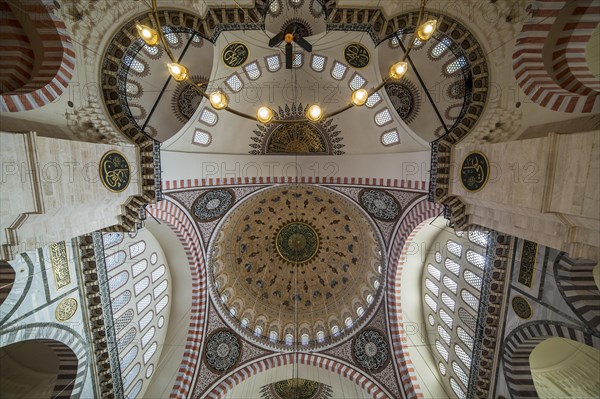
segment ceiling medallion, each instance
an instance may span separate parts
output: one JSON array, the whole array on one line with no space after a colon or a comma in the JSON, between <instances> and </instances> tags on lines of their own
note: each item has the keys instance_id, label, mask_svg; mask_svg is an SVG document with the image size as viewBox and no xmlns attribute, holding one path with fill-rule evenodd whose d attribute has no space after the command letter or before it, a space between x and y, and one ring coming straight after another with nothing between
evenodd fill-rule
<instances>
[{"instance_id":1,"label":"ceiling medallion","mask_svg":"<svg viewBox=\"0 0 600 399\"><path fill-rule=\"evenodd\" d=\"M532 308L528 301L524 298L520 296L515 296L512 300L511 304L514 311L516 315L522 319L527 319L531 318L533 313Z\"/></svg>"},{"instance_id":2,"label":"ceiling medallion","mask_svg":"<svg viewBox=\"0 0 600 399\"><path fill-rule=\"evenodd\" d=\"M111 150L104 154L101 159L99 165L99 174L101 182L109 191L117 193L123 192L128 186L130 182L130 169L128 161L123 154L115 150Z\"/></svg>"},{"instance_id":3,"label":"ceiling medallion","mask_svg":"<svg viewBox=\"0 0 600 399\"><path fill-rule=\"evenodd\" d=\"M461 166L461 183L466 190L470 192L477 192L483 189L487 183L489 176L489 162L485 154L477 151L470 153L465 157Z\"/></svg>"},{"instance_id":4,"label":"ceiling medallion","mask_svg":"<svg viewBox=\"0 0 600 399\"><path fill-rule=\"evenodd\" d=\"M359 194L359 198L360 202L367 212L377 219L385 221L392 221L397 220L401 213L401 208L397 200L392 196L383 190L371 189L364 189Z\"/></svg>"},{"instance_id":5,"label":"ceiling medallion","mask_svg":"<svg viewBox=\"0 0 600 399\"><path fill-rule=\"evenodd\" d=\"M226 189L217 189L206 192L196 199L192 206L192 211L197 220L201 222L208 222L216 219L224 215L232 206L235 200L235 195L233 191Z\"/></svg>"},{"instance_id":6,"label":"ceiling medallion","mask_svg":"<svg viewBox=\"0 0 600 399\"><path fill-rule=\"evenodd\" d=\"M223 372L233 367L239 360L241 352L241 344L237 336L232 332L223 329L213 332L211 336L208 338L205 351L205 358L206 362L214 371Z\"/></svg>"},{"instance_id":7,"label":"ceiling medallion","mask_svg":"<svg viewBox=\"0 0 600 399\"><path fill-rule=\"evenodd\" d=\"M415 120L419 113L421 101L419 90L415 84L404 78L400 83L391 83L384 85L389 98L398 114L403 121L409 124Z\"/></svg>"},{"instance_id":8,"label":"ceiling medallion","mask_svg":"<svg viewBox=\"0 0 600 399\"><path fill-rule=\"evenodd\" d=\"M191 85L186 82L179 82L173 93L171 100L171 106L173 113L180 122L184 123L191 119L203 98L203 96ZM208 79L200 76L194 76L190 78L194 84L200 84L206 86Z\"/></svg>"},{"instance_id":9,"label":"ceiling medallion","mask_svg":"<svg viewBox=\"0 0 600 399\"><path fill-rule=\"evenodd\" d=\"M370 60L370 56L369 52L366 47L359 43L350 43L344 50L344 56L347 63L353 67L358 69L365 68L369 64Z\"/></svg>"},{"instance_id":10,"label":"ceiling medallion","mask_svg":"<svg viewBox=\"0 0 600 399\"><path fill-rule=\"evenodd\" d=\"M295 123L280 124L276 123L262 124L257 125L257 129L253 131L254 135L249 153L254 155L267 154L305 154L342 155L346 153L341 149L346 145L342 144L343 138L339 136L340 132L331 118L317 122L304 121ZM275 118L281 120L302 118L305 114L308 106L298 105L280 107L276 114Z\"/></svg>"},{"instance_id":11,"label":"ceiling medallion","mask_svg":"<svg viewBox=\"0 0 600 399\"><path fill-rule=\"evenodd\" d=\"M354 351L353 353L356 360L362 367L370 371L378 370L384 366L388 360L389 357L388 352L388 345L384 336L376 330L365 330L356 337L353 347Z\"/></svg>"},{"instance_id":12,"label":"ceiling medallion","mask_svg":"<svg viewBox=\"0 0 600 399\"><path fill-rule=\"evenodd\" d=\"M228 45L223 49L222 56L222 60L225 65L231 68L235 68L239 67L244 64L247 60L249 56L249 50L247 46L243 43L239 42L233 42Z\"/></svg>"},{"instance_id":13,"label":"ceiling medallion","mask_svg":"<svg viewBox=\"0 0 600 399\"><path fill-rule=\"evenodd\" d=\"M332 397L333 393L331 386L314 381L301 378L293 378L285 380L279 381L262 387L260 391L261 395L261 399L329 399Z\"/></svg>"},{"instance_id":14,"label":"ceiling medallion","mask_svg":"<svg viewBox=\"0 0 600 399\"><path fill-rule=\"evenodd\" d=\"M297 222L291 222L282 226L277 232L275 238L275 244L278 254L283 260L292 264L303 264L312 260L319 250L319 237L315 229L305 222L299 221Z\"/></svg>"},{"instance_id":15,"label":"ceiling medallion","mask_svg":"<svg viewBox=\"0 0 600 399\"><path fill-rule=\"evenodd\" d=\"M68 320L73 317L78 307L78 303L76 299L72 298L66 298L60 302L57 306L55 312L55 316L58 321L64 322Z\"/></svg>"}]
</instances>

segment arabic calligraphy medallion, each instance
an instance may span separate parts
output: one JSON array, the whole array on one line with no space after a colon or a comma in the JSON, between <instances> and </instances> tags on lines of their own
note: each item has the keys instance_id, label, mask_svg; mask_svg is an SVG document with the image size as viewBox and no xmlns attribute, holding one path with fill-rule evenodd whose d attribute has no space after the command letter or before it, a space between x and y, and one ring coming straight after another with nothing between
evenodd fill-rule
<instances>
[{"instance_id":1,"label":"arabic calligraphy medallion","mask_svg":"<svg viewBox=\"0 0 600 399\"><path fill-rule=\"evenodd\" d=\"M104 185L109 191L117 193L125 190L129 184L131 175L129 163L128 162L124 155L117 151L113 151L106 152L101 158L99 166L99 171L100 179Z\"/></svg>"},{"instance_id":2,"label":"arabic calligraphy medallion","mask_svg":"<svg viewBox=\"0 0 600 399\"><path fill-rule=\"evenodd\" d=\"M344 50L344 56L348 64L355 68L364 68L369 64L370 60L370 56L367 48L362 45L358 43L350 43Z\"/></svg>"},{"instance_id":3,"label":"arabic calligraphy medallion","mask_svg":"<svg viewBox=\"0 0 600 399\"><path fill-rule=\"evenodd\" d=\"M222 55L222 59L224 64L229 67L234 68L238 67L244 64L248 58L249 54L249 50L247 46L240 42L233 42L226 46L223 51Z\"/></svg>"},{"instance_id":4,"label":"arabic calligraphy medallion","mask_svg":"<svg viewBox=\"0 0 600 399\"><path fill-rule=\"evenodd\" d=\"M461 168L461 182L465 189L471 192L477 192L484 188L487 183L489 176L489 162L486 156L480 152L471 152L464 158Z\"/></svg>"}]
</instances>

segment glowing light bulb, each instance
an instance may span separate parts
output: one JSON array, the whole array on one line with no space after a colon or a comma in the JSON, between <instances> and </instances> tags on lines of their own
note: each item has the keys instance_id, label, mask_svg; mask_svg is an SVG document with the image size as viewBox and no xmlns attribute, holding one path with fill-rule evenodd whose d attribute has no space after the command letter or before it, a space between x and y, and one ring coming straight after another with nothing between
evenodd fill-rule
<instances>
[{"instance_id":1,"label":"glowing light bulb","mask_svg":"<svg viewBox=\"0 0 600 399\"><path fill-rule=\"evenodd\" d=\"M153 46L157 44L159 40L158 32L155 30L145 25L137 24L136 25L137 31L140 36L148 46Z\"/></svg>"},{"instance_id":2,"label":"glowing light bulb","mask_svg":"<svg viewBox=\"0 0 600 399\"><path fill-rule=\"evenodd\" d=\"M367 90L363 89L358 89L353 92L351 98L352 103L357 106L361 106L365 104L369 96Z\"/></svg>"},{"instance_id":3,"label":"glowing light bulb","mask_svg":"<svg viewBox=\"0 0 600 399\"><path fill-rule=\"evenodd\" d=\"M401 79L406 73L408 69L408 65L406 62L402 61L395 64L390 68L389 75L390 78L397 80Z\"/></svg>"},{"instance_id":4,"label":"glowing light bulb","mask_svg":"<svg viewBox=\"0 0 600 399\"><path fill-rule=\"evenodd\" d=\"M318 105L314 104L316 105L311 105L308 109L306 113L306 116L310 121L315 122L319 121L323 116L323 112L322 108Z\"/></svg>"},{"instance_id":5,"label":"glowing light bulb","mask_svg":"<svg viewBox=\"0 0 600 399\"><path fill-rule=\"evenodd\" d=\"M182 81L187 79L189 75L186 67L180 64L174 63L169 63L167 64L169 72L173 78L177 81Z\"/></svg>"},{"instance_id":6,"label":"glowing light bulb","mask_svg":"<svg viewBox=\"0 0 600 399\"><path fill-rule=\"evenodd\" d=\"M220 91L215 91L209 95L209 100L211 104L214 109L219 110L226 108L228 106L229 100L226 94Z\"/></svg>"},{"instance_id":7,"label":"glowing light bulb","mask_svg":"<svg viewBox=\"0 0 600 399\"><path fill-rule=\"evenodd\" d=\"M437 20L429 20L422 24L421 24L417 30L417 37L418 37L420 41L426 41L431 38L436 29L437 25Z\"/></svg>"},{"instance_id":8,"label":"glowing light bulb","mask_svg":"<svg viewBox=\"0 0 600 399\"><path fill-rule=\"evenodd\" d=\"M274 117L274 115L273 110L265 106L263 106L258 109L256 116L257 120L262 123L269 123Z\"/></svg>"}]
</instances>

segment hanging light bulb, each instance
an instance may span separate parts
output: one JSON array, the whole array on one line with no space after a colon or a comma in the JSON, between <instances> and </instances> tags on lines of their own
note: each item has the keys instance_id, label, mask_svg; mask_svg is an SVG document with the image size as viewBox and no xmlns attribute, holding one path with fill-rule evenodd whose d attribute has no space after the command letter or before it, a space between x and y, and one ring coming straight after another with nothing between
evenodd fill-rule
<instances>
[{"instance_id":1,"label":"hanging light bulb","mask_svg":"<svg viewBox=\"0 0 600 399\"><path fill-rule=\"evenodd\" d=\"M209 95L209 100L211 104L214 109L219 110L226 108L228 106L229 102L228 96L224 93L220 91L215 91Z\"/></svg>"},{"instance_id":2,"label":"hanging light bulb","mask_svg":"<svg viewBox=\"0 0 600 399\"><path fill-rule=\"evenodd\" d=\"M406 62L402 61L392 65L392 66L389 71L389 77L395 80L400 80L406 73L408 69L408 65Z\"/></svg>"},{"instance_id":3,"label":"hanging light bulb","mask_svg":"<svg viewBox=\"0 0 600 399\"><path fill-rule=\"evenodd\" d=\"M436 29L437 25L437 20L428 20L419 26L417 30L417 36L420 41L426 41L431 38Z\"/></svg>"},{"instance_id":4,"label":"hanging light bulb","mask_svg":"<svg viewBox=\"0 0 600 399\"><path fill-rule=\"evenodd\" d=\"M361 106L365 104L369 96L367 90L363 89L358 89L353 92L351 98L352 103L356 106Z\"/></svg>"},{"instance_id":5,"label":"hanging light bulb","mask_svg":"<svg viewBox=\"0 0 600 399\"><path fill-rule=\"evenodd\" d=\"M306 113L306 116L310 121L315 122L319 121L323 116L323 111L322 109L319 105L315 104L309 107Z\"/></svg>"},{"instance_id":6,"label":"hanging light bulb","mask_svg":"<svg viewBox=\"0 0 600 399\"><path fill-rule=\"evenodd\" d=\"M153 46L157 44L159 40L158 32L156 30L149 27L145 25L137 24L136 25L137 31L140 36L148 46Z\"/></svg>"},{"instance_id":7,"label":"hanging light bulb","mask_svg":"<svg viewBox=\"0 0 600 399\"><path fill-rule=\"evenodd\" d=\"M258 109L256 116L257 120L262 123L269 123L274 117L274 115L273 110L268 107L264 106L263 106Z\"/></svg>"},{"instance_id":8,"label":"hanging light bulb","mask_svg":"<svg viewBox=\"0 0 600 399\"><path fill-rule=\"evenodd\" d=\"M169 72L173 78L177 81L182 81L187 79L188 77L188 71L186 67L180 64L176 63L169 63L167 64Z\"/></svg>"}]
</instances>

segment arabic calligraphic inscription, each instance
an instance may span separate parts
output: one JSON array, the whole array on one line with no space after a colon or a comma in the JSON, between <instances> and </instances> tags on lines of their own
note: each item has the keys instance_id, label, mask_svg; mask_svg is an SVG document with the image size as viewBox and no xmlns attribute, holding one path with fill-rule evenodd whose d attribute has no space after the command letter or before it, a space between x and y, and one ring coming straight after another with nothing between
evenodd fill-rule
<instances>
[{"instance_id":1,"label":"arabic calligraphic inscription","mask_svg":"<svg viewBox=\"0 0 600 399\"><path fill-rule=\"evenodd\" d=\"M471 192L477 192L484 188L487 183L489 176L489 162L486 156L480 152L470 152L465 158L461 167L461 182L465 189Z\"/></svg>"},{"instance_id":2,"label":"arabic calligraphic inscription","mask_svg":"<svg viewBox=\"0 0 600 399\"><path fill-rule=\"evenodd\" d=\"M249 56L249 50L247 46L240 42L233 42L226 46L223 51L222 56L223 63L227 66L233 68L239 67L245 63Z\"/></svg>"},{"instance_id":3,"label":"arabic calligraphic inscription","mask_svg":"<svg viewBox=\"0 0 600 399\"><path fill-rule=\"evenodd\" d=\"M518 277L518 282L531 288L533 284L533 280L535 269L535 264L537 256L538 248L538 244L530 241L524 240Z\"/></svg>"},{"instance_id":4,"label":"arabic calligraphic inscription","mask_svg":"<svg viewBox=\"0 0 600 399\"><path fill-rule=\"evenodd\" d=\"M124 155L117 151L109 151L103 155L100 162L99 169L100 178L103 184L109 191L116 192L121 192L125 190L129 184L131 175L130 171L130 167L128 162Z\"/></svg>"},{"instance_id":5,"label":"arabic calligraphic inscription","mask_svg":"<svg viewBox=\"0 0 600 399\"><path fill-rule=\"evenodd\" d=\"M66 244L65 241L62 241L57 243L51 244L49 247L50 258L55 279L56 289L58 290L70 284L71 281L68 263Z\"/></svg>"},{"instance_id":6,"label":"arabic calligraphic inscription","mask_svg":"<svg viewBox=\"0 0 600 399\"><path fill-rule=\"evenodd\" d=\"M358 43L351 43L345 48L344 52L344 56L348 64L355 68L364 68L369 64L370 60L370 56L367 48L362 45Z\"/></svg>"}]
</instances>

